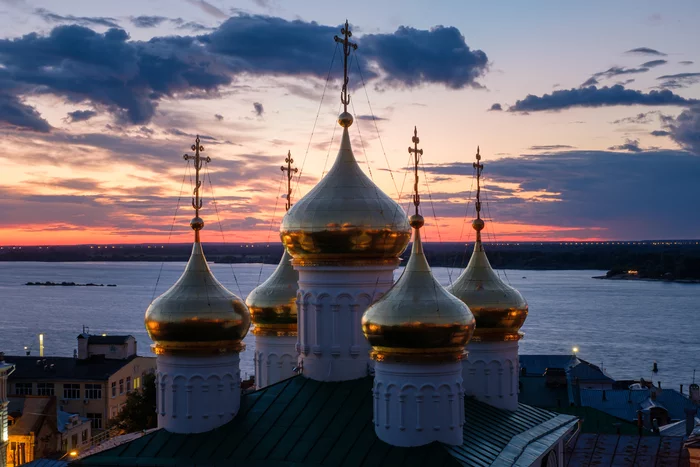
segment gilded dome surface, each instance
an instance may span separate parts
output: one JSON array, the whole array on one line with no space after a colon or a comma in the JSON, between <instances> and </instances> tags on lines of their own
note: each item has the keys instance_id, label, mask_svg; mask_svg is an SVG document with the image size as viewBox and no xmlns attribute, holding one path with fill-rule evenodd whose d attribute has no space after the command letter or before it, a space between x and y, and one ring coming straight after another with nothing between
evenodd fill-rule
<instances>
[{"instance_id":1,"label":"gilded dome surface","mask_svg":"<svg viewBox=\"0 0 700 467\"><path fill-rule=\"evenodd\" d=\"M297 313L296 296L298 288L298 272L291 266L291 256L285 251L279 264L268 279L249 294L246 300L246 304L249 308L254 326L253 333L257 335L297 335Z\"/></svg>"},{"instance_id":2,"label":"gilded dome surface","mask_svg":"<svg viewBox=\"0 0 700 467\"><path fill-rule=\"evenodd\" d=\"M240 343L247 333L250 326L250 314L244 302L234 294L226 289L214 276L209 268L200 243L197 238L194 244L190 258L183 273L176 283L149 306L145 316L145 325L150 337L155 343L155 353L211 351L240 351L244 345Z\"/></svg>"},{"instance_id":3,"label":"gilded dome surface","mask_svg":"<svg viewBox=\"0 0 700 467\"><path fill-rule=\"evenodd\" d=\"M359 261L396 260L405 249L410 239L410 229L402 207L379 189L359 166L352 152L348 130L352 122L348 117L342 123L343 132L340 149L334 164L326 176L305 196L288 211L283 220L280 230L282 242L294 260L304 264L332 261L337 263Z\"/></svg>"},{"instance_id":4,"label":"gilded dome surface","mask_svg":"<svg viewBox=\"0 0 700 467\"><path fill-rule=\"evenodd\" d=\"M492 268L479 238L475 244L474 251L466 268L455 282L447 290L467 304L475 317L477 326L474 336L473 341L493 341L518 340L521 336L519 332L528 314L528 304L519 291L503 282Z\"/></svg>"},{"instance_id":5,"label":"gilded dome surface","mask_svg":"<svg viewBox=\"0 0 700 467\"><path fill-rule=\"evenodd\" d=\"M433 358L446 358L461 359L464 353L464 347L470 339L475 327L474 317L467 306L463 302L452 295L435 280L423 251L419 228L416 228L411 256L400 278L390 290L379 300L369 307L363 315L362 324L363 331L373 349L373 358L380 360L387 358L409 361L420 361ZM412 216L411 225L422 226L422 216Z\"/></svg>"}]
</instances>

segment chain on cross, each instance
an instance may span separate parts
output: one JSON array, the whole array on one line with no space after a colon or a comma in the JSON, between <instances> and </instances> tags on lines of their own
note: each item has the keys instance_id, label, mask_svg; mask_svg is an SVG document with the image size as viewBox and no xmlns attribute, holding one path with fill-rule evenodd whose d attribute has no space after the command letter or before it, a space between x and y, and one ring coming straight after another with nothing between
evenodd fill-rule
<instances>
[{"instance_id":1,"label":"chain on cross","mask_svg":"<svg viewBox=\"0 0 700 467\"><path fill-rule=\"evenodd\" d=\"M287 172L287 194L286 199L287 199L285 207L287 211L291 208L291 198L292 190L291 185L293 174L298 172L298 169L291 166L294 162L291 156L291 151L288 151L288 155L285 159L286 167L281 165L281 169L283 172Z\"/></svg>"},{"instance_id":2,"label":"chain on cross","mask_svg":"<svg viewBox=\"0 0 700 467\"><path fill-rule=\"evenodd\" d=\"M192 160L194 161L195 177L196 181L194 190L193 192L192 205L195 210L195 217L199 219L199 211L202 206L202 201L200 197L200 188L201 186L200 173L203 163L207 163L211 162L210 157L201 157L201 152L203 152L204 148L200 143L200 138L198 134L196 137L195 144L191 146L191 150L196 151L194 156L186 154L182 157L187 161Z\"/></svg>"},{"instance_id":3,"label":"chain on cross","mask_svg":"<svg viewBox=\"0 0 700 467\"><path fill-rule=\"evenodd\" d=\"M480 219L481 204L480 197L480 177L484 167L482 163L480 162L481 158L479 150L479 147L477 147L476 160L473 164L473 166L476 171L477 187L476 200L475 204L477 215L477 219Z\"/></svg>"},{"instance_id":4,"label":"chain on cross","mask_svg":"<svg viewBox=\"0 0 700 467\"><path fill-rule=\"evenodd\" d=\"M415 208L415 214L418 215L418 207L420 203L420 197L418 191L418 187L419 177L418 173L419 157L423 155L423 149L418 149L418 143L421 141L417 135L417 127L414 127L414 136L412 137L412 141L414 144L413 148L409 147L408 150L409 153L414 155L414 174L415 178L414 183L414 190L413 201Z\"/></svg>"},{"instance_id":5,"label":"chain on cross","mask_svg":"<svg viewBox=\"0 0 700 467\"><path fill-rule=\"evenodd\" d=\"M356 50L358 46L354 43L350 42L348 38L352 37L352 33L350 30L348 21L346 20L345 24L341 31L343 38L336 35L334 38L335 42L343 44L344 64L344 79L341 94L341 102L344 106L344 112L347 112L347 107L350 102L350 97L348 93L348 58L352 50Z\"/></svg>"}]
</instances>

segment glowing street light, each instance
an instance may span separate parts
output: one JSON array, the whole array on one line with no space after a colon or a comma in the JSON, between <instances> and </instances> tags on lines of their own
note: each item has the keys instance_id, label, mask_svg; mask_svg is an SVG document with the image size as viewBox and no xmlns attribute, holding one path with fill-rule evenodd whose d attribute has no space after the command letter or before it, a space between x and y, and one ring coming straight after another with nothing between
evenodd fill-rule
<instances>
[{"instance_id":1,"label":"glowing street light","mask_svg":"<svg viewBox=\"0 0 700 467\"><path fill-rule=\"evenodd\" d=\"M574 346L572 349L574 355L576 355L578 353L579 349L577 346Z\"/></svg>"}]
</instances>

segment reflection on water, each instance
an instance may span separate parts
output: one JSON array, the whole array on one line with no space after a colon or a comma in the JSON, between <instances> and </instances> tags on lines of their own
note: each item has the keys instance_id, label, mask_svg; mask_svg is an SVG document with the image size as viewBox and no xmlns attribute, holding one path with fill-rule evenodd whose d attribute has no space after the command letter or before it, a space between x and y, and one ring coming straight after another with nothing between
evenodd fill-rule
<instances>
[{"instance_id":1,"label":"reflection on water","mask_svg":"<svg viewBox=\"0 0 700 467\"><path fill-rule=\"evenodd\" d=\"M527 271L507 270L506 274L512 285L520 290L530 304L530 314L522 330L527 334L521 342L521 354L568 353L575 344L581 357L604 367L616 378L651 378L652 361L658 361L660 372L652 376L666 387L690 384L694 367L700 368L700 322L698 315L699 285L625 281L605 281L590 279L602 271ZM144 313L151 300L161 263L16 263L0 262L0 351L15 355L22 354L24 345L33 345L33 355L38 355L38 333L45 333L45 355L71 356L76 345L76 338L84 324L94 333L129 333L137 338L140 354L150 354L150 341L143 326ZM212 268L218 279L233 292L245 296L274 270L274 265L257 264L225 265L213 264ZM164 263L156 294L164 292L181 274L185 263ZM117 284L117 288L99 287L30 287L22 285L29 281L42 281ZM241 359L242 375L253 374L254 339L250 333L246 338L247 348ZM448 281L447 268L434 268L435 276L445 285ZM239 289L234 279L233 270L238 281Z\"/></svg>"}]
</instances>

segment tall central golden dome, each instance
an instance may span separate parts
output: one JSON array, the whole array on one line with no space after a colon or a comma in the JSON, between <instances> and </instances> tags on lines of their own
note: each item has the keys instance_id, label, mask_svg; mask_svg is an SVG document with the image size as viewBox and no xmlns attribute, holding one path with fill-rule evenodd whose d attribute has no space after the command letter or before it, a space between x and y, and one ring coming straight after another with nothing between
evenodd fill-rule
<instances>
[{"instance_id":1,"label":"tall central golden dome","mask_svg":"<svg viewBox=\"0 0 700 467\"><path fill-rule=\"evenodd\" d=\"M338 117L338 122L343 128L340 150L330 171L314 188L288 211L283 220L280 230L282 242L296 262L303 264L331 263L335 264L384 260L396 260L405 249L410 239L410 229L402 207L379 189L359 166L352 151L348 129L353 124L353 116L346 111L349 98L347 91L347 56L356 45L347 40L351 35L347 24L342 31L345 35L344 39L336 37L336 41L342 43L345 57L345 77L341 99L346 110Z\"/></svg>"},{"instance_id":2,"label":"tall central golden dome","mask_svg":"<svg viewBox=\"0 0 700 467\"><path fill-rule=\"evenodd\" d=\"M480 217L481 203L480 198L480 177L483 166L480 162L481 157L477 149L477 161L473 164L477 172L477 193L475 205L477 212L477 218L473 221L472 225L476 232L476 240L473 253L466 268L459 277L448 289L454 295L466 303L474 314L476 318L477 327L472 340L476 342L483 341L511 341L518 340L523 336L519 331L528 315L528 304L518 290L502 281L491 266L484 250L481 238L481 232L485 226L484 222Z\"/></svg>"}]
</instances>

